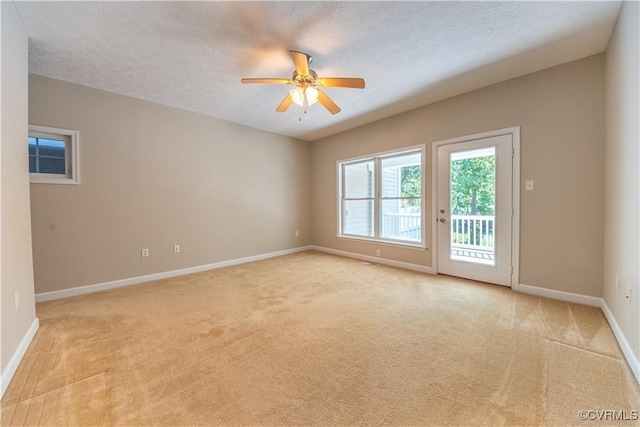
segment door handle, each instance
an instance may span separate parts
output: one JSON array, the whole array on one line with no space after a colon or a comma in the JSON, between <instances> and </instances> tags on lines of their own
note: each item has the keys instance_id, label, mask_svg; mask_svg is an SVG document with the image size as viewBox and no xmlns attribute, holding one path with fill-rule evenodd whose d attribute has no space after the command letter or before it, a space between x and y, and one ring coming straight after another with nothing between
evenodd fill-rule
<instances>
[{"instance_id":1,"label":"door handle","mask_svg":"<svg viewBox=\"0 0 640 427\"><path fill-rule=\"evenodd\" d=\"M439 222L444 223L449 223L449 220L445 218L439 218Z\"/></svg>"}]
</instances>

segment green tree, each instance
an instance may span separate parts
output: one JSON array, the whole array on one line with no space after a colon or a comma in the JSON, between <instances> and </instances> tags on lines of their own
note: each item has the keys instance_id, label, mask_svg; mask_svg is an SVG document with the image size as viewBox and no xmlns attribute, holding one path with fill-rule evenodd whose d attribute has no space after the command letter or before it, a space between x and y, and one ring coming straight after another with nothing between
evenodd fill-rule
<instances>
[{"instance_id":1,"label":"green tree","mask_svg":"<svg viewBox=\"0 0 640 427\"><path fill-rule=\"evenodd\" d=\"M421 165L415 165L413 166L406 166L401 168L401 197L421 197ZM420 206L420 201L416 199L413 199L404 201L404 207L415 206Z\"/></svg>"},{"instance_id":2,"label":"green tree","mask_svg":"<svg viewBox=\"0 0 640 427\"><path fill-rule=\"evenodd\" d=\"M457 215L495 215L495 156L478 157L451 161L451 206L452 214Z\"/></svg>"}]
</instances>

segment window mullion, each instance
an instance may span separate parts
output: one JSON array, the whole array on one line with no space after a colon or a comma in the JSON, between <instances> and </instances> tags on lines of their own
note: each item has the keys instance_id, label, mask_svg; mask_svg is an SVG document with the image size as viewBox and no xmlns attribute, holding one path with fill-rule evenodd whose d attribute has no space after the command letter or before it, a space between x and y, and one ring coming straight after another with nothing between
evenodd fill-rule
<instances>
[{"instance_id":1,"label":"window mullion","mask_svg":"<svg viewBox=\"0 0 640 427\"><path fill-rule=\"evenodd\" d=\"M408 200L415 199L419 199L422 197L416 196L408 196L404 197L381 197L381 200Z\"/></svg>"},{"instance_id":2,"label":"window mullion","mask_svg":"<svg viewBox=\"0 0 640 427\"><path fill-rule=\"evenodd\" d=\"M35 153L36 172L39 173L40 173L40 167L39 162L40 158L39 149L39 138L36 138Z\"/></svg>"},{"instance_id":3,"label":"window mullion","mask_svg":"<svg viewBox=\"0 0 640 427\"><path fill-rule=\"evenodd\" d=\"M345 215L346 205L345 201L346 199L346 185L345 180L346 182L345 164L341 164L340 177L341 182L340 183L341 192L340 196L341 202L341 208L340 217L341 221L340 228L340 233L345 235L345 228L344 230L346 219Z\"/></svg>"},{"instance_id":4,"label":"window mullion","mask_svg":"<svg viewBox=\"0 0 640 427\"><path fill-rule=\"evenodd\" d=\"M380 158L376 157L374 160L374 178L375 176L374 185L374 209L374 237L379 240L380 237L380 213L382 212L381 199L381 175Z\"/></svg>"}]
</instances>

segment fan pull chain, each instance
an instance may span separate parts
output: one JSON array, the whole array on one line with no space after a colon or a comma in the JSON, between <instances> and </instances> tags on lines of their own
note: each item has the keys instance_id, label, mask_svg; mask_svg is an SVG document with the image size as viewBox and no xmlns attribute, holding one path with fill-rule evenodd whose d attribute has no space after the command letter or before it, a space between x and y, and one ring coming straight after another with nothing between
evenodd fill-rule
<instances>
[{"instance_id":1,"label":"fan pull chain","mask_svg":"<svg viewBox=\"0 0 640 427\"><path fill-rule=\"evenodd\" d=\"M307 114L307 110L306 107L303 107L303 113L306 114ZM302 114L300 114L298 118L299 121L302 121Z\"/></svg>"},{"instance_id":2,"label":"fan pull chain","mask_svg":"<svg viewBox=\"0 0 640 427\"><path fill-rule=\"evenodd\" d=\"M305 114L307 114L308 99L307 98L306 87L304 87L303 90L303 104L302 106L304 115ZM302 119L302 115L299 115L299 116L298 120L301 121Z\"/></svg>"}]
</instances>

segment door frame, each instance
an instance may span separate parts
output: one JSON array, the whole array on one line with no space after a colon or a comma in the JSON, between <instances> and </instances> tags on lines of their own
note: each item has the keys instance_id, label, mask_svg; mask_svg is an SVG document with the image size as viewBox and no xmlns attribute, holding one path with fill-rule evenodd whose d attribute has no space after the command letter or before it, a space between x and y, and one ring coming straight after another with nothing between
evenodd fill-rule
<instances>
[{"instance_id":1,"label":"door frame","mask_svg":"<svg viewBox=\"0 0 640 427\"><path fill-rule=\"evenodd\" d=\"M432 230L431 234L432 262L432 267L435 274L439 274L438 261L437 202L438 179L437 178L437 166L438 160L437 151L438 147L445 145L465 142L492 137L507 135L511 135L513 151L512 162L512 207L513 211L512 220L512 240L511 263L512 267L511 276L511 289L518 290L519 285L520 213L520 126L500 129L438 141L432 143L432 187L431 214Z\"/></svg>"}]
</instances>

